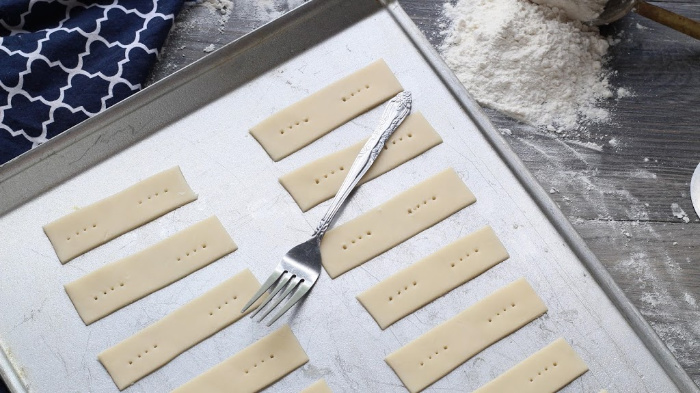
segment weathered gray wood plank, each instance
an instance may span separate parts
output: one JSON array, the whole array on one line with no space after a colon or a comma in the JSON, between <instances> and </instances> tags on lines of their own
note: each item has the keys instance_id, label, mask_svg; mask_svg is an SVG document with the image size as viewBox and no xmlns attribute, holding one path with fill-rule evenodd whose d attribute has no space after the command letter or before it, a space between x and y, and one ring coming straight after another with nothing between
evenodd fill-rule
<instances>
[{"instance_id":1,"label":"weathered gray wood plank","mask_svg":"<svg viewBox=\"0 0 700 393\"><path fill-rule=\"evenodd\" d=\"M681 223L655 223L587 220L575 223L576 228L596 255L605 263L615 280L638 308L685 368L697 383L700 366L700 333L697 285L700 280L700 271L697 267L697 241L700 231Z\"/></svg>"}]
</instances>

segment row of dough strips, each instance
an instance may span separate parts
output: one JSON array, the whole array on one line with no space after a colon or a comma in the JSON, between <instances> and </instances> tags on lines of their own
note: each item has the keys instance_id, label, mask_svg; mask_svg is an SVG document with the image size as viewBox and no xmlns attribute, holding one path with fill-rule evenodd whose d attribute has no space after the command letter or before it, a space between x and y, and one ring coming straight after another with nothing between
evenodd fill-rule
<instances>
[{"instance_id":1,"label":"row of dough strips","mask_svg":"<svg viewBox=\"0 0 700 393\"><path fill-rule=\"evenodd\" d=\"M209 217L135 254L106 265L65 286L66 291L86 326L176 281L236 250L237 246L217 217ZM548 311L527 280L522 279L510 283L387 356L385 360L410 392L420 392L480 352ZM375 208L329 231L322 242L323 266L333 279L403 242L477 201L455 170L449 168L431 176ZM261 285L247 268L123 341L97 355L120 391L137 382L191 347L245 316L238 311ZM487 226L457 240L387 278L356 297L383 330L510 257L492 228ZM386 62L379 60L265 119L249 131L275 162L295 152L353 118L382 103L403 89ZM146 179L118 193L45 225L44 229L62 264L116 237L197 199L177 166ZM283 326L175 390L179 392L252 392L262 390L310 360L287 324ZM589 369L566 341L560 338L480 388L478 392L534 392L557 391ZM359 141L349 147L320 158L279 178L280 182L304 212L334 196L364 141ZM440 145L443 141L421 113L416 111L402 123L362 182L367 182ZM303 392L330 392L325 380L319 380Z\"/></svg>"}]
</instances>

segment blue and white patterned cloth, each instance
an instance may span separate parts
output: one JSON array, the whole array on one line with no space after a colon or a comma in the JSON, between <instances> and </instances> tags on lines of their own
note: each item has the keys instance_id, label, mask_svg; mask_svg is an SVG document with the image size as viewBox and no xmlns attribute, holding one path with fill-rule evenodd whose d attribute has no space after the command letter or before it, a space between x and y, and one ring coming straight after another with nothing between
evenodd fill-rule
<instances>
[{"instance_id":1,"label":"blue and white patterned cloth","mask_svg":"<svg viewBox=\"0 0 700 393\"><path fill-rule=\"evenodd\" d=\"M0 0L0 165L43 143L81 121L102 111L139 90L154 63L177 14L184 0Z\"/></svg>"}]
</instances>

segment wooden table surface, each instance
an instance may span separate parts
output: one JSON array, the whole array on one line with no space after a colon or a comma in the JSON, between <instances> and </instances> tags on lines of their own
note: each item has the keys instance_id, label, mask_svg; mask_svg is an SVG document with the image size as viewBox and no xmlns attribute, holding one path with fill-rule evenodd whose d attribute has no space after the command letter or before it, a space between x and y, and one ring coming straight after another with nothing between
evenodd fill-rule
<instances>
[{"instance_id":1,"label":"wooden table surface","mask_svg":"<svg viewBox=\"0 0 700 393\"><path fill-rule=\"evenodd\" d=\"M504 134L512 147L570 220L630 299L640 310L696 383L700 384L700 255L696 246L700 241L700 222L689 200L689 181L700 155L700 42L635 15L631 15L602 30L605 35L621 39L610 51L610 68L616 72L611 78L613 85L631 90L635 96L604 104L613 110L613 123L589 127L586 131L562 136L536 130L492 111L487 112L492 121ZM149 82L157 81L303 2L298 0L200 0L200 4L186 6L178 19ZM443 0L399 0L400 4L434 45L439 46L441 39L438 30ZM654 3L696 19L700 19L700 1L673 1ZM688 215L689 223L673 215L672 209L674 203ZM234 4L231 10L216 10L215 5Z\"/></svg>"}]
</instances>

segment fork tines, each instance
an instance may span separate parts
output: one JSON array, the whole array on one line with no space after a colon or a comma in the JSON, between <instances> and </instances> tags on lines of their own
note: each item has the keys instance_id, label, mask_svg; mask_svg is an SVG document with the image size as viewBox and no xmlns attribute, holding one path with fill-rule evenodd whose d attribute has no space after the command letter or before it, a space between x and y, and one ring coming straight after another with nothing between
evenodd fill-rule
<instances>
[{"instance_id":1,"label":"fork tines","mask_svg":"<svg viewBox=\"0 0 700 393\"><path fill-rule=\"evenodd\" d=\"M279 318L287 311L302 297L309 291L312 285L299 276L288 271L277 268L244 307L240 312L244 312L247 310L267 292L268 294L264 300L251 315L252 319L265 308L267 309L259 316L258 323L266 317L285 299L293 292L294 292L289 300L274 316L267 324L269 326ZM270 303L274 298L274 302Z\"/></svg>"}]
</instances>

